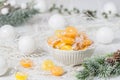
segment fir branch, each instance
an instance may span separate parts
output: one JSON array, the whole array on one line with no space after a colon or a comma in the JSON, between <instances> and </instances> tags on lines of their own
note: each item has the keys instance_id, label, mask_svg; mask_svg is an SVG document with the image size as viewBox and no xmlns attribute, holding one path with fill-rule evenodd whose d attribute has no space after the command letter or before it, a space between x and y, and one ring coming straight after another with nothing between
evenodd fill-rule
<instances>
[{"instance_id":1,"label":"fir branch","mask_svg":"<svg viewBox=\"0 0 120 80\"><path fill-rule=\"evenodd\" d=\"M116 60L120 57L119 55L117 57L116 59L116 54L114 52L114 56L113 54L111 55L94 58L91 58L87 60L86 59L83 63L84 70L83 70L79 72L78 72L76 76L78 80L90 80L90 79L95 77L102 78L110 78L111 77L120 75L120 62ZM114 65L109 64L111 63L106 62L106 58L110 58L111 56L113 60L114 58L115 62ZM119 53L117 53L118 55Z\"/></svg>"},{"instance_id":2,"label":"fir branch","mask_svg":"<svg viewBox=\"0 0 120 80\"><path fill-rule=\"evenodd\" d=\"M28 19L29 21L29 17L30 18L34 15L40 12L36 11L38 10L32 9L19 9L15 10L6 15L0 15L0 26L2 26L6 24L13 25L14 26L18 26L25 23Z\"/></svg>"},{"instance_id":3,"label":"fir branch","mask_svg":"<svg viewBox=\"0 0 120 80\"><path fill-rule=\"evenodd\" d=\"M0 10L4 8L8 8L9 9L8 14L4 14L0 13L0 26L6 25L6 24L14 26L18 26L23 24L33 16L37 14L38 13L40 12L32 7L36 4L32 1L33 2L29 2L25 5L27 5L27 8L25 9L20 8L20 6L16 8L12 6L9 4L3 5L9 0L4 0L0 2Z\"/></svg>"},{"instance_id":4,"label":"fir branch","mask_svg":"<svg viewBox=\"0 0 120 80\"><path fill-rule=\"evenodd\" d=\"M80 13L79 9L75 8L72 9L74 10L70 10L66 8L62 5L58 6L55 4L53 4L51 8L48 10L51 12L56 11L61 14L67 13L67 14L71 15L72 13L79 14Z\"/></svg>"},{"instance_id":5,"label":"fir branch","mask_svg":"<svg viewBox=\"0 0 120 80\"><path fill-rule=\"evenodd\" d=\"M65 5L62 5L58 6L54 3L49 10L49 12L53 12L56 11L61 14L66 14L70 15L75 14L80 14L78 15L83 14L84 14L85 17L87 17L86 20L93 20L98 18L99 16L96 14L98 13L97 10L84 10L80 11L78 8L74 7L74 8L70 10L67 8L63 6ZM109 13L106 13L104 12L100 14L103 18L108 19L112 16L109 16L113 14L112 13L110 10ZM118 13L113 15L115 16L113 17L120 17L120 14Z\"/></svg>"}]
</instances>

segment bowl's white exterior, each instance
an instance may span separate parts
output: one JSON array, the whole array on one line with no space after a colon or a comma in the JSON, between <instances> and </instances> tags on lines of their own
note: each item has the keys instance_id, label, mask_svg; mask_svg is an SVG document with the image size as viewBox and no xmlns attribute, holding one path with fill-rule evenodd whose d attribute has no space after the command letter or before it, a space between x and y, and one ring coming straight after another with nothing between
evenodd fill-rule
<instances>
[{"instance_id":1,"label":"bowl's white exterior","mask_svg":"<svg viewBox=\"0 0 120 80\"><path fill-rule=\"evenodd\" d=\"M50 48L51 55L59 62L64 64L65 65L69 65L67 66L72 65L74 65L81 64L84 59L86 58L90 58L92 55L95 49L96 48L92 46L88 48L89 49L76 51L71 50L73 51L67 51L63 50L53 49L52 47L48 47Z\"/></svg>"}]
</instances>

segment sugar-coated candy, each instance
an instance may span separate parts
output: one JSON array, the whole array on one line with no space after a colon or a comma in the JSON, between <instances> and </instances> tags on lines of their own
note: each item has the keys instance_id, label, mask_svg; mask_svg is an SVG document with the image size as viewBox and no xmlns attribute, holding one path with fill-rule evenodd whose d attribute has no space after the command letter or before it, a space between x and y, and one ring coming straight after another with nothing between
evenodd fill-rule
<instances>
[{"instance_id":1,"label":"sugar-coated candy","mask_svg":"<svg viewBox=\"0 0 120 80\"><path fill-rule=\"evenodd\" d=\"M53 67L51 71L52 75L56 76L60 76L64 74L64 71L62 67L56 66L54 67Z\"/></svg>"},{"instance_id":2,"label":"sugar-coated candy","mask_svg":"<svg viewBox=\"0 0 120 80\"><path fill-rule=\"evenodd\" d=\"M72 50L72 46L70 45L65 45L61 47L60 50Z\"/></svg>"},{"instance_id":3,"label":"sugar-coated candy","mask_svg":"<svg viewBox=\"0 0 120 80\"><path fill-rule=\"evenodd\" d=\"M23 59L20 61L20 65L25 68L29 68L33 67L33 61L29 59Z\"/></svg>"},{"instance_id":4,"label":"sugar-coated candy","mask_svg":"<svg viewBox=\"0 0 120 80\"><path fill-rule=\"evenodd\" d=\"M60 49L62 46L67 45L65 43L60 41L59 43L55 45L55 48Z\"/></svg>"},{"instance_id":5,"label":"sugar-coated candy","mask_svg":"<svg viewBox=\"0 0 120 80\"><path fill-rule=\"evenodd\" d=\"M56 36L59 37L64 36L65 31L63 30L56 30L55 33Z\"/></svg>"},{"instance_id":6,"label":"sugar-coated candy","mask_svg":"<svg viewBox=\"0 0 120 80\"><path fill-rule=\"evenodd\" d=\"M27 80L28 76L26 73L21 72L17 72L15 75L16 80Z\"/></svg>"},{"instance_id":7,"label":"sugar-coated candy","mask_svg":"<svg viewBox=\"0 0 120 80\"><path fill-rule=\"evenodd\" d=\"M71 32L71 33L75 32L73 33L78 33L77 29L74 27L68 26L70 27L66 27L65 31L66 29L66 32Z\"/></svg>"},{"instance_id":8,"label":"sugar-coated candy","mask_svg":"<svg viewBox=\"0 0 120 80\"><path fill-rule=\"evenodd\" d=\"M60 40L57 36L52 36L50 37L49 37L47 41L50 46L54 47Z\"/></svg>"},{"instance_id":9,"label":"sugar-coated candy","mask_svg":"<svg viewBox=\"0 0 120 80\"><path fill-rule=\"evenodd\" d=\"M75 38L78 34L78 32L76 28L72 27L67 27L65 30L65 35L66 37Z\"/></svg>"},{"instance_id":10,"label":"sugar-coated candy","mask_svg":"<svg viewBox=\"0 0 120 80\"><path fill-rule=\"evenodd\" d=\"M42 69L45 70L51 70L54 66L54 65L53 61L49 60L45 60L42 64Z\"/></svg>"},{"instance_id":11,"label":"sugar-coated candy","mask_svg":"<svg viewBox=\"0 0 120 80\"><path fill-rule=\"evenodd\" d=\"M73 45L74 43L74 39L73 38L65 37L61 37L61 39L60 37L61 41L69 45Z\"/></svg>"}]
</instances>

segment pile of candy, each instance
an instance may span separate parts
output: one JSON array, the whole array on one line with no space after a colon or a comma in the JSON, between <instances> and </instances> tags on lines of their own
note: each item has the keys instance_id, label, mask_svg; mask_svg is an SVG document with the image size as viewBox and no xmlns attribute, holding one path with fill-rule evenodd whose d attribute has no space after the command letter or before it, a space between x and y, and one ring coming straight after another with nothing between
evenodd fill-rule
<instances>
[{"instance_id":1,"label":"pile of candy","mask_svg":"<svg viewBox=\"0 0 120 80\"><path fill-rule=\"evenodd\" d=\"M93 41L89 39L87 35L83 32L81 32L79 33L77 29L74 27L70 27L72 26L68 27L64 30L57 30L55 31L55 35L48 38L47 43L48 41L49 46L51 46L56 49L65 50L83 50L87 48L92 44L93 44Z\"/></svg>"},{"instance_id":2,"label":"pile of candy","mask_svg":"<svg viewBox=\"0 0 120 80\"><path fill-rule=\"evenodd\" d=\"M49 60L45 60L42 64L42 69L48 71L50 71L52 75L56 76L60 76L64 74L64 69L62 67L58 66L55 65L53 61Z\"/></svg>"},{"instance_id":3,"label":"pile of candy","mask_svg":"<svg viewBox=\"0 0 120 80\"><path fill-rule=\"evenodd\" d=\"M48 71L52 74L50 75L58 76L62 76L64 73L64 69L62 67L55 65L55 63L51 60L44 60L41 65L41 69L45 71ZM27 58L25 59L26 58L20 60L20 66L24 68L29 69L34 67L34 62L30 59ZM22 72L18 72L15 74L16 80L27 80L28 74Z\"/></svg>"}]
</instances>

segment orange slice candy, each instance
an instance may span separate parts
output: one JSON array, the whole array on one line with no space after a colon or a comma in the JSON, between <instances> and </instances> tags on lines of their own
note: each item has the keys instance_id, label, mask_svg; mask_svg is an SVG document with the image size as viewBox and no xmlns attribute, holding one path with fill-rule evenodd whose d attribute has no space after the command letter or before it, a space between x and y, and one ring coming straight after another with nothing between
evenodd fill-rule
<instances>
[{"instance_id":1,"label":"orange slice candy","mask_svg":"<svg viewBox=\"0 0 120 80\"><path fill-rule=\"evenodd\" d=\"M29 59L23 59L20 61L20 65L25 68L31 68L33 65L33 61Z\"/></svg>"},{"instance_id":2,"label":"orange slice candy","mask_svg":"<svg viewBox=\"0 0 120 80\"><path fill-rule=\"evenodd\" d=\"M78 30L74 27L70 26L65 29L67 31L65 32L70 32L73 33L71 32L78 33Z\"/></svg>"},{"instance_id":3,"label":"orange slice candy","mask_svg":"<svg viewBox=\"0 0 120 80\"><path fill-rule=\"evenodd\" d=\"M61 41L69 45L73 45L75 40L75 39L67 37L61 37Z\"/></svg>"},{"instance_id":4,"label":"orange slice candy","mask_svg":"<svg viewBox=\"0 0 120 80\"><path fill-rule=\"evenodd\" d=\"M78 34L78 32L76 28L72 27L67 27L65 30L65 35L66 37L75 38Z\"/></svg>"},{"instance_id":5,"label":"orange slice candy","mask_svg":"<svg viewBox=\"0 0 120 80\"><path fill-rule=\"evenodd\" d=\"M54 36L50 37L49 37L47 41L49 45L55 48L55 47L60 41L60 39L58 37Z\"/></svg>"},{"instance_id":6,"label":"orange slice candy","mask_svg":"<svg viewBox=\"0 0 120 80\"><path fill-rule=\"evenodd\" d=\"M92 41L88 39L86 40L84 40L83 43L84 46L90 46L92 43Z\"/></svg>"},{"instance_id":7,"label":"orange slice candy","mask_svg":"<svg viewBox=\"0 0 120 80\"><path fill-rule=\"evenodd\" d=\"M81 37L85 40L86 39L88 39L87 34L84 32L80 32L79 35Z\"/></svg>"},{"instance_id":8,"label":"orange slice candy","mask_svg":"<svg viewBox=\"0 0 120 80\"><path fill-rule=\"evenodd\" d=\"M92 41L88 39L83 41L81 46L80 46L79 50L84 50L89 47L92 43Z\"/></svg>"},{"instance_id":9,"label":"orange slice candy","mask_svg":"<svg viewBox=\"0 0 120 80\"><path fill-rule=\"evenodd\" d=\"M71 38L73 38L73 39L79 34L72 32L66 32L65 31L64 36Z\"/></svg>"},{"instance_id":10,"label":"orange slice candy","mask_svg":"<svg viewBox=\"0 0 120 80\"><path fill-rule=\"evenodd\" d=\"M64 74L64 71L62 67L56 66L54 68L53 67L51 71L52 75L56 76L60 76Z\"/></svg>"},{"instance_id":11,"label":"orange slice candy","mask_svg":"<svg viewBox=\"0 0 120 80\"><path fill-rule=\"evenodd\" d=\"M52 37L49 37L47 41L50 46L52 46L55 42L56 41L58 40L58 37L54 36L50 36Z\"/></svg>"},{"instance_id":12,"label":"orange slice candy","mask_svg":"<svg viewBox=\"0 0 120 80\"><path fill-rule=\"evenodd\" d=\"M47 70L47 71L52 69L54 67L54 63L50 60L45 60L42 64L42 68L43 70Z\"/></svg>"},{"instance_id":13,"label":"orange slice candy","mask_svg":"<svg viewBox=\"0 0 120 80\"><path fill-rule=\"evenodd\" d=\"M72 50L72 46L70 45L65 45L61 47L60 50Z\"/></svg>"},{"instance_id":14,"label":"orange slice candy","mask_svg":"<svg viewBox=\"0 0 120 80\"><path fill-rule=\"evenodd\" d=\"M55 48L59 49L66 44L63 42L59 42L59 43L55 45Z\"/></svg>"}]
</instances>

